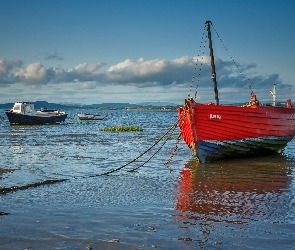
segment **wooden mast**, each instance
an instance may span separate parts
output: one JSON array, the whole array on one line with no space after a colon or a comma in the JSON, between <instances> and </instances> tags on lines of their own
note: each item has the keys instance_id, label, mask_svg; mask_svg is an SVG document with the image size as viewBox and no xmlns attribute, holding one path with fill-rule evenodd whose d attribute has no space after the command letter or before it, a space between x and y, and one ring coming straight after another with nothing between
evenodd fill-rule
<instances>
[{"instance_id":1,"label":"wooden mast","mask_svg":"<svg viewBox=\"0 0 295 250\"><path fill-rule=\"evenodd\" d=\"M211 21L206 21L207 30L208 34L209 45L210 53L211 63L212 73L211 78L213 79L214 87L215 99L216 105L219 105L218 91L216 77L215 67L213 51L211 36L210 25Z\"/></svg>"}]
</instances>

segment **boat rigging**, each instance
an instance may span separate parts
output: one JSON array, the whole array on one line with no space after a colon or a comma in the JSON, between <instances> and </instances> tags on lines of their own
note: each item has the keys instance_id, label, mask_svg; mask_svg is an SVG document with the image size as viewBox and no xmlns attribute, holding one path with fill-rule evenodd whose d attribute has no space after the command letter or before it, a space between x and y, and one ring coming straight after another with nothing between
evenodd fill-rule
<instances>
[{"instance_id":1,"label":"boat rigging","mask_svg":"<svg viewBox=\"0 0 295 250\"><path fill-rule=\"evenodd\" d=\"M215 98L215 105L213 102L205 103L197 103L190 95L185 99L183 107L178 109L178 121L182 136L187 145L191 148L194 154L201 162L205 162L238 157L247 157L257 155L273 154L282 151L288 142L292 140L295 134L295 109L292 105L290 99L287 100L284 106L276 106L262 105L258 100L250 85L247 83L251 93L251 100L245 105L240 106L236 105L220 105L219 101L213 50L210 26L212 25L212 21L206 21L205 25L208 35L210 56L211 60L211 78L213 79ZM275 97L275 89L273 93Z\"/></svg>"}]
</instances>

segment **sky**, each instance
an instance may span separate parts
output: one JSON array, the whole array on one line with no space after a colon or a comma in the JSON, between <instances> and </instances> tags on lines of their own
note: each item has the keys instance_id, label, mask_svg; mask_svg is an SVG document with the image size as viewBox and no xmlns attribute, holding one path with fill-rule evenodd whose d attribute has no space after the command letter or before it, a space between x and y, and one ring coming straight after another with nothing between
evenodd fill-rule
<instances>
[{"instance_id":1,"label":"sky","mask_svg":"<svg viewBox=\"0 0 295 250\"><path fill-rule=\"evenodd\" d=\"M45 101L57 103L66 103L89 104L122 102L120 103L167 102L182 104L189 95L194 97L197 102L214 102L214 95L210 64L207 34L204 25L209 20L214 24L211 28L220 103L239 102L248 102L250 98L250 85L260 102L269 102L272 85L276 84L277 100L295 99L295 83L293 78L295 51L295 0L289 0L174 0L57 0L0 0L0 103L9 103L19 101Z\"/></svg>"}]
</instances>

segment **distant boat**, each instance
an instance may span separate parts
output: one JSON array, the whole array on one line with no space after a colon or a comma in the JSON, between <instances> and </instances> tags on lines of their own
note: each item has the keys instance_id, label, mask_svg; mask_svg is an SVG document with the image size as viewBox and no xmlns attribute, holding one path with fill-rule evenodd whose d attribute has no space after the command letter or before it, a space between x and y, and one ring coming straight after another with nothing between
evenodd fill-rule
<instances>
[{"instance_id":1,"label":"distant boat","mask_svg":"<svg viewBox=\"0 0 295 250\"><path fill-rule=\"evenodd\" d=\"M78 114L78 118L81 120L102 120L106 117L104 115L98 114Z\"/></svg>"},{"instance_id":2,"label":"distant boat","mask_svg":"<svg viewBox=\"0 0 295 250\"><path fill-rule=\"evenodd\" d=\"M36 114L58 114L59 112L59 110L55 109L48 109L45 107L46 108L41 108L41 109L36 111Z\"/></svg>"},{"instance_id":3,"label":"distant boat","mask_svg":"<svg viewBox=\"0 0 295 250\"><path fill-rule=\"evenodd\" d=\"M215 96L215 103L196 103L192 97L185 98L184 106L178 109L179 125L183 138L186 143L191 149L200 162L207 162L230 158L254 156L254 155L273 154L279 152L292 140L295 134L295 110L291 103L291 99L287 100L284 106L276 106L275 99L275 84L272 92L273 98L273 105L264 105L260 104L250 86L251 94L251 98L250 102L243 106L223 105L219 104L214 58L211 37L210 26L211 22L207 20L205 24L208 33L209 47L210 52L212 73L211 78L213 79Z\"/></svg>"},{"instance_id":4,"label":"distant boat","mask_svg":"<svg viewBox=\"0 0 295 250\"><path fill-rule=\"evenodd\" d=\"M12 108L10 110L6 110L5 113L6 114L10 124L13 125L32 125L55 124L59 124L65 121L67 115L65 112L61 112L57 110L46 110L46 109L35 111L34 106L35 105L29 102L16 102Z\"/></svg>"}]
</instances>

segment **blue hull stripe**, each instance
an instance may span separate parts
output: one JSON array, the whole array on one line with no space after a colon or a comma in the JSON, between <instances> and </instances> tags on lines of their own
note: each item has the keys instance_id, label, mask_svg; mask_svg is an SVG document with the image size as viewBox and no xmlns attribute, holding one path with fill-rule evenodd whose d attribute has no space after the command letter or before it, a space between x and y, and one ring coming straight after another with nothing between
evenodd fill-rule
<instances>
[{"instance_id":1,"label":"blue hull stripe","mask_svg":"<svg viewBox=\"0 0 295 250\"><path fill-rule=\"evenodd\" d=\"M208 140L200 141L196 143L197 149L197 153L198 157L201 162L208 162L222 159L233 158L237 158L252 155L261 155L275 153L284 148L287 144L295 136L285 136L281 137L273 136L266 136L268 137L255 138L251 138L236 140L224 140L226 141Z\"/></svg>"}]
</instances>

